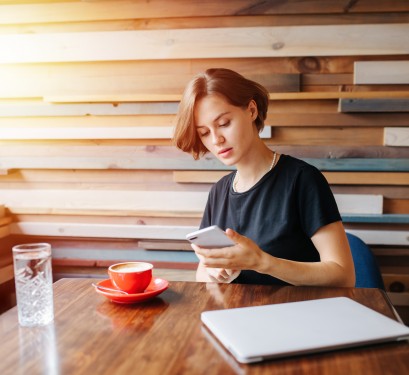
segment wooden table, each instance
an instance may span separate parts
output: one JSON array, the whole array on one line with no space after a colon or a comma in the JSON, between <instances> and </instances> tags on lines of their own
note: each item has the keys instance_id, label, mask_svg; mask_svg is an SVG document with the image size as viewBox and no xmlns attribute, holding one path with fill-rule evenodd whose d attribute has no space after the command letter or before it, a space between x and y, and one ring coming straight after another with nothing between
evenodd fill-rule
<instances>
[{"instance_id":1,"label":"wooden table","mask_svg":"<svg viewBox=\"0 0 409 375\"><path fill-rule=\"evenodd\" d=\"M114 304L95 292L90 279L62 279L55 283L55 320L53 324L39 328L23 328L18 325L16 307L0 316L0 375L31 374L90 374L94 375L107 374L280 374L409 374L409 342L383 344L375 346L275 360L257 364L244 365L237 362L223 349L214 345L206 334L200 322L200 312L207 310L278 303L339 296L349 297L385 315L397 319L394 311L383 292L375 289L295 287L260 286L248 285L223 285L189 282L171 282L170 287L158 297L140 304L128 305Z\"/></svg>"}]
</instances>

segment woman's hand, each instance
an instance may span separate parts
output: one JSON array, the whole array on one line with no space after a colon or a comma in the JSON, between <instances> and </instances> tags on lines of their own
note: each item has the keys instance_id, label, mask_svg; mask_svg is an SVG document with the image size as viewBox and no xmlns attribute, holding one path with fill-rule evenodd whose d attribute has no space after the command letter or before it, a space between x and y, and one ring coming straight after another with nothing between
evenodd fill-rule
<instances>
[{"instance_id":1,"label":"woman's hand","mask_svg":"<svg viewBox=\"0 0 409 375\"><path fill-rule=\"evenodd\" d=\"M223 272L220 273L220 278L226 277L226 270L253 270L257 271L261 263L265 253L251 240L248 238L239 234L231 229L227 229L226 233L229 238L235 242L235 246L215 249L202 248L192 244L192 246L204 267L213 268L220 268ZM220 282L219 278L216 279Z\"/></svg>"}]
</instances>

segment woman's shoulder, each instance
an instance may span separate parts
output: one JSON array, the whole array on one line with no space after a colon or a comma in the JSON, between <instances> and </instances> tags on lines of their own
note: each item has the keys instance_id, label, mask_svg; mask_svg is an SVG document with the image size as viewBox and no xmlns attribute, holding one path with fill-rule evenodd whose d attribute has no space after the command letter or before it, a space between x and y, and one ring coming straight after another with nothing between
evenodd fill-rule
<instances>
[{"instance_id":1,"label":"woman's shoulder","mask_svg":"<svg viewBox=\"0 0 409 375\"><path fill-rule=\"evenodd\" d=\"M230 188L235 175L236 171L233 171L224 176L218 181L213 185L211 191L213 191L213 192L225 190Z\"/></svg>"},{"instance_id":2,"label":"woman's shoulder","mask_svg":"<svg viewBox=\"0 0 409 375\"><path fill-rule=\"evenodd\" d=\"M300 173L305 171L308 172L316 173L316 172L320 173L318 169L314 166L303 160L289 155L283 154L280 157L280 161L283 169L292 174L296 175Z\"/></svg>"}]
</instances>

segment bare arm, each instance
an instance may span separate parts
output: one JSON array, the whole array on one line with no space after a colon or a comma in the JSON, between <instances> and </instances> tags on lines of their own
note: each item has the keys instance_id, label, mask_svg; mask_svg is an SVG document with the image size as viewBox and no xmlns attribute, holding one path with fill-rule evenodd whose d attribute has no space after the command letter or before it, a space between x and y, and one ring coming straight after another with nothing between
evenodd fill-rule
<instances>
[{"instance_id":1,"label":"bare arm","mask_svg":"<svg viewBox=\"0 0 409 375\"><path fill-rule=\"evenodd\" d=\"M355 283L354 266L345 231L341 222L335 222L321 228L313 235L312 240L320 255L320 261L312 263L291 261L274 257L264 252L251 240L230 229L225 232L237 245L220 249L205 249L194 246L194 250L202 259L199 266L205 272L205 267L213 267L238 270L247 269L270 275L294 285L338 286L345 287L352 287Z\"/></svg>"}]
</instances>

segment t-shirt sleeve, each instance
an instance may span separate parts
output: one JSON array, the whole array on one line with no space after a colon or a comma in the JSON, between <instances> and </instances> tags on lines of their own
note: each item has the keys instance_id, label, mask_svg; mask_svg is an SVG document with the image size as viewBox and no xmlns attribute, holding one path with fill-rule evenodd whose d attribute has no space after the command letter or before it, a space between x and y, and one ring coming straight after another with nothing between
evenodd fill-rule
<instances>
[{"instance_id":1,"label":"t-shirt sleeve","mask_svg":"<svg viewBox=\"0 0 409 375\"><path fill-rule=\"evenodd\" d=\"M295 191L297 202L299 217L301 225L305 233L310 237L320 228L328 224L342 220L333 194L328 183L322 173L316 168L312 166L307 166L301 169L296 182Z\"/></svg>"}]
</instances>

